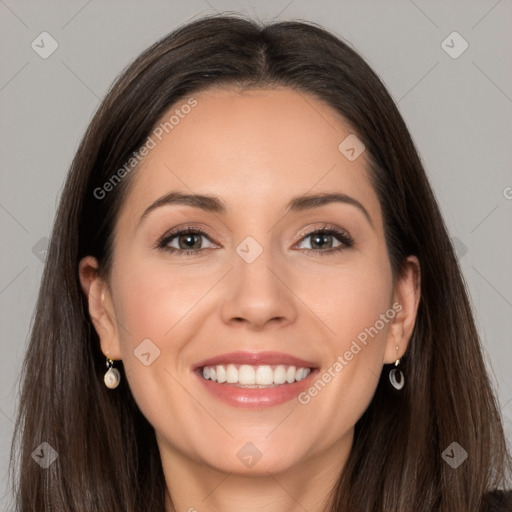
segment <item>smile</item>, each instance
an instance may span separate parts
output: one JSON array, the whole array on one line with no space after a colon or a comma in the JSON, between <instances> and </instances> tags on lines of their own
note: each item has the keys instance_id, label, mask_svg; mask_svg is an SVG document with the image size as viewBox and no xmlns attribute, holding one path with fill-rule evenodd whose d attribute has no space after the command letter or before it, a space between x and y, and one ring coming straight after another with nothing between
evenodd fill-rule
<instances>
[{"instance_id":1,"label":"smile","mask_svg":"<svg viewBox=\"0 0 512 512\"><path fill-rule=\"evenodd\" d=\"M292 365L288 366L282 365L244 365L226 364L228 365L205 366L202 370L202 375L204 379L213 381L218 383L235 384L241 387L251 387L262 388L273 387L277 385L291 384L295 382L299 382L308 376L311 372L311 368L297 367Z\"/></svg>"},{"instance_id":2,"label":"smile","mask_svg":"<svg viewBox=\"0 0 512 512\"><path fill-rule=\"evenodd\" d=\"M319 371L317 363L279 352L235 352L221 355L201 361L193 367L194 372L208 395L232 407L243 408L260 409L279 405L293 400L310 385L312 377Z\"/></svg>"}]
</instances>

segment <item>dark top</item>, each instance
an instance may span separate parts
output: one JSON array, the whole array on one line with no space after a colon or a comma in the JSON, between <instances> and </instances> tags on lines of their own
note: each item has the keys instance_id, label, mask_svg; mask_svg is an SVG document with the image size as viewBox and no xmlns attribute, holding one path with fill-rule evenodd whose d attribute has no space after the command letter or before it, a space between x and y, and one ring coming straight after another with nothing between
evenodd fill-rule
<instances>
[{"instance_id":1,"label":"dark top","mask_svg":"<svg viewBox=\"0 0 512 512\"><path fill-rule=\"evenodd\" d=\"M482 505L481 512L512 512L512 490L506 491L501 491L498 490L488 493L484 496Z\"/></svg>"}]
</instances>

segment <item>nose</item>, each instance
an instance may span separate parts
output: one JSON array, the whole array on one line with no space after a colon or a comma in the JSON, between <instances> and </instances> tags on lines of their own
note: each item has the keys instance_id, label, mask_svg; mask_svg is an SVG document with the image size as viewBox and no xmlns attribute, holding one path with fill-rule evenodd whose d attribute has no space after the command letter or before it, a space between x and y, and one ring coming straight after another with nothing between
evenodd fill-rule
<instances>
[{"instance_id":1,"label":"nose","mask_svg":"<svg viewBox=\"0 0 512 512\"><path fill-rule=\"evenodd\" d=\"M233 258L234 269L227 275L226 290L221 307L222 321L226 324L234 325L236 324L245 325L252 330L260 330L271 324L280 327L295 322L297 314L297 299L292 290L290 273L286 272L285 266L272 254L271 250L264 249L262 253L253 261L249 263L236 253Z\"/></svg>"}]
</instances>

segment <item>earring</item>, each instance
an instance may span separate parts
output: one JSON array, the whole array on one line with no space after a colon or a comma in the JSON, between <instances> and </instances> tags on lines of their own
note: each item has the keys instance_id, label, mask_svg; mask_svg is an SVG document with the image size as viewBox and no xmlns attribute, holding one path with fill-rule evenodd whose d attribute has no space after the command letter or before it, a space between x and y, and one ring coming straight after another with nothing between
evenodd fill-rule
<instances>
[{"instance_id":1,"label":"earring","mask_svg":"<svg viewBox=\"0 0 512 512\"><path fill-rule=\"evenodd\" d=\"M389 375L389 379L391 384L396 390L400 390L404 387L405 381L403 373L398 367L400 363L401 358L398 358L395 362L394 368L390 370ZM396 348L398 353L398 345Z\"/></svg>"},{"instance_id":2,"label":"earring","mask_svg":"<svg viewBox=\"0 0 512 512\"><path fill-rule=\"evenodd\" d=\"M121 378L120 371L113 367L113 360L107 357L106 362L106 366L108 369L104 376L104 382L107 388L111 389L115 389L119 385Z\"/></svg>"}]
</instances>

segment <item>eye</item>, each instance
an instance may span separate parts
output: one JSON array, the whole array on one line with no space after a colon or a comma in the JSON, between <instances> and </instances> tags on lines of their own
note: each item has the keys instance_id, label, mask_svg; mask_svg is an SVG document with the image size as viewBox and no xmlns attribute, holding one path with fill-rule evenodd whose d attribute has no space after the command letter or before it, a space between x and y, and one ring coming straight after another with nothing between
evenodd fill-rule
<instances>
[{"instance_id":1,"label":"eye","mask_svg":"<svg viewBox=\"0 0 512 512\"><path fill-rule=\"evenodd\" d=\"M197 254L206 248L203 245L203 238L210 240L213 248L217 247L210 239L209 235L204 231L197 228L186 227L167 234L158 242L157 246L158 248L172 253L181 254Z\"/></svg>"},{"instance_id":2,"label":"eye","mask_svg":"<svg viewBox=\"0 0 512 512\"><path fill-rule=\"evenodd\" d=\"M165 234L156 245L158 249L166 251L173 254L184 255L189 255L198 254L208 248L216 248L219 246L212 242L209 234L201 229L193 227L185 227ZM297 247L306 251L321 255L329 254L349 248L354 245L354 240L346 230L336 227L328 227L325 225L308 233L303 236ZM210 243L210 247L204 247L203 239L207 239ZM306 242L307 247L303 247Z\"/></svg>"},{"instance_id":3,"label":"eye","mask_svg":"<svg viewBox=\"0 0 512 512\"><path fill-rule=\"evenodd\" d=\"M306 253L311 251L322 255L331 253L349 248L354 245L354 241L348 232L343 229L335 227L328 227L324 225L324 226L308 233L303 237L301 242L298 244L299 248L306 249ZM299 246L305 243L309 246L303 247Z\"/></svg>"}]
</instances>

